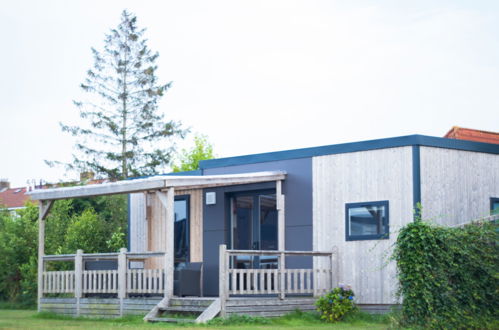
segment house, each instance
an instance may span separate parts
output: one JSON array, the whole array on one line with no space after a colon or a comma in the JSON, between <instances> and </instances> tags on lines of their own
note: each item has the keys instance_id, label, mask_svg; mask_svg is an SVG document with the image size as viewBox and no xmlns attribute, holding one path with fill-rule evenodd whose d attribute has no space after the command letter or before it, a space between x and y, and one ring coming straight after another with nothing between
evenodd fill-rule
<instances>
[{"instance_id":1,"label":"house","mask_svg":"<svg viewBox=\"0 0 499 330\"><path fill-rule=\"evenodd\" d=\"M54 199L129 192L129 250L113 255L44 256L40 248L40 310L53 310L54 298L44 298L45 293L75 293L75 298L64 302L67 313L80 315L90 308L92 301L84 297L84 293L105 292L118 294L106 311L114 310L116 315L151 308L148 318L153 320L160 310L173 310L190 299L174 296L174 269L189 263L201 262L203 266L201 277L204 299L210 301L199 317L200 322L219 314L242 313L256 315L278 315L295 308L312 309L313 297L321 294L340 283L351 284L356 294L356 301L362 308L373 311L384 311L398 302L395 296L397 285L395 264L387 259L396 240L398 229L414 220L416 206L422 204L422 217L444 225L457 225L490 215L499 200L499 144L415 135L202 161L198 171L83 187L64 188L33 192L32 197L41 201L42 219ZM80 270L82 258L118 258L118 270L106 274ZM43 272L43 262L74 259L76 267L63 286L56 272ZM140 304L132 299L135 293L161 294L163 299Z\"/></svg>"},{"instance_id":2,"label":"house","mask_svg":"<svg viewBox=\"0 0 499 330\"><path fill-rule=\"evenodd\" d=\"M27 190L25 187L14 188L10 188L10 183L4 179L0 179L0 207L6 208L9 211L14 212L25 207L25 205L30 199L29 195L26 194Z\"/></svg>"},{"instance_id":3,"label":"house","mask_svg":"<svg viewBox=\"0 0 499 330\"><path fill-rule=\"evenodd\" d=\"M444 138L458 139L465 140L495 144L499 144L499 132L493 132L473 129L465 128L454 126L445 134Z\"/></svg>"}]
</instances>

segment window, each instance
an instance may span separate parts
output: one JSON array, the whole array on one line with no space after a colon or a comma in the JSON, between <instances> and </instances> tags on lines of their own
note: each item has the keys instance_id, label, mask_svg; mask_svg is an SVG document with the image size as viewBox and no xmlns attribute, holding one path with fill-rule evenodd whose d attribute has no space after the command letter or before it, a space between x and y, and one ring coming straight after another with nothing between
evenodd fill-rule
<instances>
[{"instance_id":1,"label":"window","mask_svg":"<svg viewBox=\"0 0 499 330\"><path fill-rule=\"evenodd\" d=\"M388 239L389 235L389 205L388 201L378 201L374 202L348 203L346 205L345 213L346 217L346 241L360 240Z\"/></svg>"},{"instance_id":2,"label":"window","mask_svg":"<svg viewBox=\"0 0 499 330\"><path fill-rule=\"evenodd\" d=\"M230 232L231 237L230 242L231 249L242 250L278 250L278 214L276 205L277 203L275 190L271 190L240 192L229 195L229 206ZM238 255L231 259L236 268L251 268L258 269L263 268L267 269L277 268L277 259L276 255L258 256Z\"/></svg>"},{"instance_id":3,"label":"window","mask_svg":"<svg viewBox=\"0 0 499 330\"><path fill-rule=\"evenodd\" d=\"M174 207L175 218L174 227L174 244L175 264L189 261L189 195L184 195L182 196L175 196Z\"/></svg>"},{"instance_id":4,"label":"window","mask_svg":"<svg viewBox=\"0 0 499 330\"><path fill-rule=\"evenodd\" d=\"M491 215L498 214L499 214L499 198L492 198L494 197L490 198L490 209Z\"/></svg>"}]
</instances>

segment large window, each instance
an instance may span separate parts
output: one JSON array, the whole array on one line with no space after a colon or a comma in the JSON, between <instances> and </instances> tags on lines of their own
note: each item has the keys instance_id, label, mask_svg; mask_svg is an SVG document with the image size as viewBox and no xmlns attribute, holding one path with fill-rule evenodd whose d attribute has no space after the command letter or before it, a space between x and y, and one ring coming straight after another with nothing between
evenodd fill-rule
<instances>
[{"instance_id":1,"label":"large window","mask_svg":"<svg viewBox=\"0 0 499 330\"><path fill-rule=\"evenodd\" d=\"M494 198L493 196L490 200L490 207L491 215L498 214L499 214L499 198Z\"/></svg>"},{"instance_id":2,"label":"large window","mask_svg":"<svg viewBox=\"0 0 499 330\"><path fill-rule=\"evenodd\" d=\"M359 240L386 239L389 237L389 205L388 201L377 201L375 202L347 203L345 211L346 217L346 241Z\"/></svg>"}]
</instances>

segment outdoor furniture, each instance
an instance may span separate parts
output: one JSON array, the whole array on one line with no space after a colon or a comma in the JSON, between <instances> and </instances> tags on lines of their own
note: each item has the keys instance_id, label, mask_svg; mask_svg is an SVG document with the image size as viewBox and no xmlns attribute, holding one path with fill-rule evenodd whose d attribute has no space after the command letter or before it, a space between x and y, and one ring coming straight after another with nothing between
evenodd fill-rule
<instances>
[{"instance_id":1,"label":"outdoor furniture","mask_svg":"<svg viewBox=\"0 0 499 330\"><path fill-rule=\"evenodd\" d=\"M174 272L174 295L182 297L183 296L197 296L199 297L203 295L202 288L202 278L203 262L193 262L191 263L184 263L180 264Z\"/></svg>"}]
</instances>

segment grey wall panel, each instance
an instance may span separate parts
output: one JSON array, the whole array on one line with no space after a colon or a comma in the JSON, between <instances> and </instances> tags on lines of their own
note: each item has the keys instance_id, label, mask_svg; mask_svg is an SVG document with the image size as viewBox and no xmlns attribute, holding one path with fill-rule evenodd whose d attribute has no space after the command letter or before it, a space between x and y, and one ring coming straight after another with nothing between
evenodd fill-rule
<instances>
[{"instance_id":1,"label":"grey wall panel","mask_svg":"<svg viewBox=\"0 0 499 330\"><path fill-rule=\"evenodd\" d=\"M225 174L245 173L263 171L282 170L287 172L287 176L283 183L283 192L286 196L286 226L291 226L310 225L312 221L312 163L311 158L296 159L252 164L206 169L204 171L204 175Z\"/></svg>"},{"instance_id":2,"label":"grey wall panel","mask_svg":"<svg viewBox=\"0 0 499 330\"><path fill-rule=\"evenodd\" d=\"M130 195L130 214L129 212L130 220L129 236L130 242L129 241L130 251L138 252L142 252L147 251L147 232L146 209L146 199L144 193L134 193Z\"/></svg>"},{"instance_id":3,"label":"grey wall panel","mask_svg":"<svg viewBox=\"0 0 499 330\"><path fill-rule=\"evenodd\" d=\"M203 244L204 248L203 253L203 284L204 282L203 290L205 296L218 296L219 291L218 286L219 262L219 244L226 244L226 231L221 230L209 231L204 230Z\"/></svg>"},{"instance_id":4,"label":"grey wall panel","mask_svg":"<svg viewBox=\"0 0 499 330\"><path fill-rule=\"evenodd\" d=\"M357 302L363 304L396 304L395 293L397 285L395 264L387 259L391 253L397 231L404 225L412 221L412 147L392 148L316 157L313 160L313 178L314 200L313 205L314 221L313 226L314 250L329 251L337 245L339 254L339 283L351 284L357 296ZM377 240L345 241L345 204L355 202L379 201L388 199L390 215L389 219L390 231L389 239ZM324 267L327 263L321 265L322 261L317 257L316 263Z\"/></svg>"},{"instance_id":5,"label":"grey wall panel","mask_svg":"<svg viewBox=\"0 0 499 330\"><path fill-rule=\"evenodd\" d=\"M490 197L499 197L499 155L430 147L421 147L421 183L423 214L424 219L447 225L460 224L489 215L490 209Z\"/></svg>"}]
</instances>

